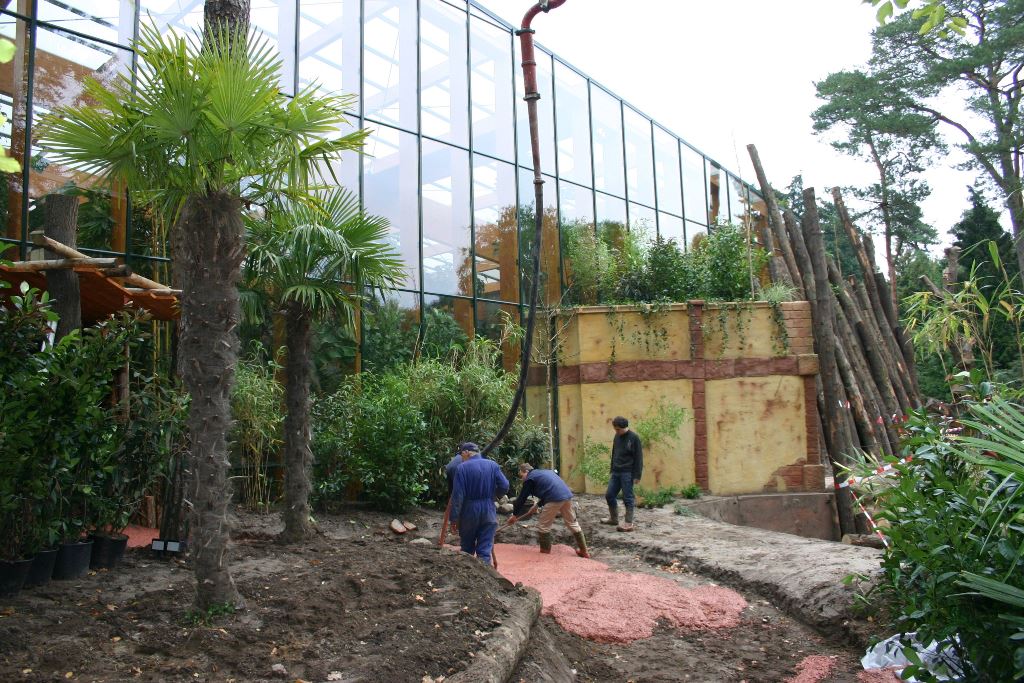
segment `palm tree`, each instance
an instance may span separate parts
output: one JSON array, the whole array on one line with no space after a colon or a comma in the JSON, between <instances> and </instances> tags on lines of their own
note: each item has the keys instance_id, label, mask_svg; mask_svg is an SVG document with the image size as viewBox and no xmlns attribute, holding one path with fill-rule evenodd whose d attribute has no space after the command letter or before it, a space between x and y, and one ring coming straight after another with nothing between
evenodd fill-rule
<instances>
[{"instance_id":1,"label":"palm tree","mask_svg":"<svg viewBox=\"0 0 1024 683\"><path fill-rule=\"evenodd\" d=\"M94 104L58 107L44 120L45 149L72 169L92 174L98 182L128 186L138 201L160 208L173 227L172 247L182 293L178 367L190 398L193 553L197 586L196 607L203 610L218 604L243 605L226 562L229 535L227 520L227 436L231 423L229 399L238 355L239 296L237 286L244 255L242 205L266 203L283 192L298 200L342 151L360 149L365 131L331 138L345 121L342 113L352 98L320 95L311 87L286 98L278 87L279 60L266 38L237 36L225 29L191 37L161 36L153 26L142 26L136 46L139 63L135 82L126 74L105 85L89 80L83 100Z\"/></svg>"},{"instance_id":2,"label":"palm tree","mask_svg":"<svg viewBox=\"0 0 1024 683\"><path fill-rule=\"evenodd\" d=\"M263 216L246 220L248 252L244 273L243 310L257 318L263 309L258 299L266 296L272 309L283 315L286 347L285 376L286 413L284 427L285 496L283 542L303 540L316 532L310 518L311 467L309 403L312 362L312 322L334 317L351 329L354 325L354 304L366 289L400 285L402 266L400 256L385 240L389 225L387 219L365 215L360 209L357 197L340 188L332 193L318 195L316 204L283 202L268 209Z\"/></svg>"}]
</instances>

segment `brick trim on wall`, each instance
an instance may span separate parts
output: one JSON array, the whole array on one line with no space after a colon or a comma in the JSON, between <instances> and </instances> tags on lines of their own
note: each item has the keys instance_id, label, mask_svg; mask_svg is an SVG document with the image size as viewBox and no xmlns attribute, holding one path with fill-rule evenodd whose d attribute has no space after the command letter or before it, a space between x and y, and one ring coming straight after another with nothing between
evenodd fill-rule
<instances>
[{"instance_id":1,"label":"brick trim on wall","mask_svg":"<svg viewBox=\"0 0 1024 683\"><path fill-rule=\"evenodd\" d=\"M708 371L704 355L703 322L703 300L694 300L689 302L689 330L691 349L691 360L682 362L688 366L675 366L676 371L691 371L693 380L692 395L692 404L694 424L694 456L695 480L704 492L710 491L705 381Z\"/></svg>"}]
</instances>

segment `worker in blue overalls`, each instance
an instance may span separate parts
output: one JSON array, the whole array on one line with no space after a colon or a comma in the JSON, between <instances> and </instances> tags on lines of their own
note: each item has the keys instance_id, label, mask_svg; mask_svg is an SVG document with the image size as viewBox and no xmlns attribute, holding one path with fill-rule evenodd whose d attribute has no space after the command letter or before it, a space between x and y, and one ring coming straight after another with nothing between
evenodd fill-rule
<instances>
[{"instance_id":1,"label":"worker in blue overalls","mask_svg":"<svg viewBox=\"0 0 1024 683\"><path fill-rule=\"evenodd\" d=\"M459 533L462 551L476 556L488 565L492 562L492 551L497 524L494 500L508 491L509 483L498 463L481 457L479 446L474 443L465 443L460 446L462 463L456 468L452 492L450 517L452 530Z\"/></svg>"}]
</instances>

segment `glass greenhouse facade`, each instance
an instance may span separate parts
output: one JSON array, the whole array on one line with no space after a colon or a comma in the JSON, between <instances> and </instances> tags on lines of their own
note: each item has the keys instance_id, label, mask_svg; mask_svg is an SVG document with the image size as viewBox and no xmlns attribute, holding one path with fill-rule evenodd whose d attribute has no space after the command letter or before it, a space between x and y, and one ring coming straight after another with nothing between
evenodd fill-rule
<instances>
[{"instance_id":1,"label":"glass greenhouse facade","mask_svg":"<svg viewBox=\"0 0 1024 683\"><path fill-rule=\"evenodd\" d=\"M531 231L534 212L529 133L514 29L475 2L452 0L252 0L252 24L276 43L282 56L281 83L289 93L316 81L324 90L359 94L358 111L350 112L351 125L373 129L364 156L350 155L334 170L345 186L358 192L367 211L387 217L406 268L405 286L392 294L411 325L422 325L429 311L445 311L469 334L498 335L502 310L517 316L521 299L523 248L519 234ZM543 270L546 302L557 302L565 285L559 251L559 226L614 222L687 244L721 220L742 221L758 198L746 183L558 57L539 48L541 150L545 185ZM35 123L52 107L81 101L84 78L104 79L133 67L132 41L140 21L151 20L164 30L186 31L202 26L203 0L3 0L0 12L0 33L16 44L15 60L0 66L0 110L8 116L1 137L24 167L23 174L9 177L3 205L3 241L27 253L30 233L40 224L37 202L48 193L72 190L84 197L79 219L79 248L89 254L120 256L137 272L167 281L166 227L122 198L90 189L89 179L69 173L33 150Z\"/></svg>"}]
</instances>

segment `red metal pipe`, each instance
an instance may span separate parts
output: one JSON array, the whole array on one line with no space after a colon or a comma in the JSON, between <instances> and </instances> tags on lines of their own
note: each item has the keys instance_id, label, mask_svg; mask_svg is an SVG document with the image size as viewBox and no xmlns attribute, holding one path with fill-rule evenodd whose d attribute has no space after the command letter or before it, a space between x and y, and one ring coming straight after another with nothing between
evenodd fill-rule
<instances>
[{"instance_id":1,"label":"red metal pipe","mask_svg":"<svg viewBox=\"0 0 1024 683\"><path fill-rule=\"evenodd\" d=\"M527 103L535 186L535 229L531 247L532 279L530 285L530 298L525 335L523 341L517 390L505 421L493 439L481 451L485 456L504 439L514 421L525 393L535 327L540 267L540 249L544 208L539 136L538 129L537 102L540 98L537 84L533 37L534 31L531 27L532 20L541 12L547 12L564 4L567 0L540 0L524 16L521 27L515 33L520 37L524 80L525 99Z\"/></svg>"}]
</instances>

